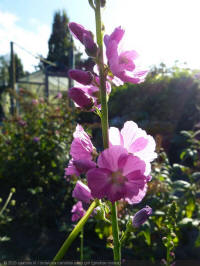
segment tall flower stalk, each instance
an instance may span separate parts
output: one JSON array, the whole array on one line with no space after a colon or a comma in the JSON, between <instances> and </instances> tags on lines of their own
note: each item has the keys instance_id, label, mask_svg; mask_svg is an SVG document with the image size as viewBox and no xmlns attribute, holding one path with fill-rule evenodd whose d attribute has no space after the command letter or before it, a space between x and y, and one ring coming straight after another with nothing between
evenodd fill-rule
<instances>
[{"instance_id":1,"label":"tall flower stalk","mask_svg":"<svg viewBox=\"0 0 200 266\"><path fill-rule=\"evenodd\" d=\"M138 54L134 51L120 51L119 44L123 37L124 31L119 27L114 30L112 34L103 36L101 13L101 7L105 6L106 0L89 0L90 6L94 9L96 26L96 43L93 38L93 34L81 25L74 22L69 23L69 28L71 32L85 47L86 53L93 58L96 63L96 70L92 72L77 70L69 70L69 76L77 82L76 86L69 89L69 96L74 102L77 107L82 110L94 112L100 116L104 150L98 154L92 143L90 138L81 125L77 125L70 151L71 159L65 171L65 176L75 176L86 175L86 180L78 181L71 195L79 201L72 207L72 221L80 220L66 240L58 252L53 261L54 262L60 261L64 256L73 241L82 230L90 215L98 212L98 207L100 210L100 216L104 222L112 224L113 246L114 261L121 264L121 246L132 226L138 226L145 222L148 217L151 213L150 207L146 207L135 215L132 222L130 217L126 230L120 234L118 224L117 203L120 199L134 205L141 202L147 191L147 183L151 180L150 171L151 171L150 162L156 158L155 149L155 142L151 136L147 135L145 131L141 129L132 121L127 121L121 131L114 127L109 128L108 119L108 97L111 90L111 84L120 85L126 82L137 83L141 82L144 78L146 71L138 71L134 61ZM107 64L105 63L103 49L105 43L106 50ZM87 211L84 210L83 205L92 203ZM105 209L110 210L110 212L107 219ZM104 202L104 197L111 203Z\"/></svg>"},{"instance_id":2,"label":"tall flower stalk","mask_svg":"<svg viewBox=\"0 0 200 266\"><path fill-rule=\"evenodd\" d=\"M104 149L107 149L109 146L108 127L109 129L108 120L108 106L107 102L106 83L106 76L104 67L103 48L103 36L102 31L101 10L101 5L100 0L97 0L96 3L95 13L96 29L97 42L99 49L99 54L97 64L99 68L100 87L101 103L101 123ZM117 262L121 261L121 246L119 240L119 231L118 227L117 210L117 204L116 202L112 204L112 229L114 244L113 250L114 256L114 261L118 261Z\"/></svg>"}]
</instances>

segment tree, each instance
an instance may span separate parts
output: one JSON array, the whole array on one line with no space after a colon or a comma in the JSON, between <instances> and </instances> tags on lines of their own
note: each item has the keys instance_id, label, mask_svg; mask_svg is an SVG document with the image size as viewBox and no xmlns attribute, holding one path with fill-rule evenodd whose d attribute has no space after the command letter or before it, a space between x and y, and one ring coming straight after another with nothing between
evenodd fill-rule
<instances>
[{"instance_id":1,"label":"tree","mask_svg":"<svg viewBox=\"0 0 200 266\"><path fill-rule=\"evenodd\" d=\"M59 65L69 66L70 64L70 53L73 46L73 41L70 34L68 27L69 20L65 11L63 9L62 13L61 11L57 11L54 15L54 19L52 27L52 32L48 42L49 51L48 53L47 60L58 64Z\"/></svg>"}]
</instances>

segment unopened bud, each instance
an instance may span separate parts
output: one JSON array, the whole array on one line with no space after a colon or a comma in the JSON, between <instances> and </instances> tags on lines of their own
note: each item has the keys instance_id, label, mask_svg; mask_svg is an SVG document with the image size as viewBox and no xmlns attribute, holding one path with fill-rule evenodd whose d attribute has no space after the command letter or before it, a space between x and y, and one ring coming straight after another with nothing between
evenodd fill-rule
<instances>
[{"instance_id":1,"label":"unopened bud","mask_svg":"<svg viewBox=\"0 0 200 266\"><path fill-rule=\"evenodd\" d=\"M100 3L101 7L104 7L106 3L106 0L100 0Z\"/></svg>"},{"instance_id":2,"label":"unopened bud","mask_svg":"<svg viewBox=\"0 0 200 266\"><path fill-rule=\"evenodd\" d=\"M71 78L80 83L84 85L88 85L91 84L92 80L93 80L93 76L91 72L87 71L77 70L69 70L68 74L70 78Z\"/></svg>"},{"instance_id":3,"label":"unopened bud","mask_svg":"<svg viewBox=\"0 0 200 266\"><path fill-rule=\"evenodd\" d=\"M14 193L16 192L16 190L13 186L13 188L11 188L11 192Z\"/></svg>"},{"instance_id":4,"label":"unopened bud","mask_svg":"<svg viewBox=\"0 0 200 266\"><path fill-rule=\"evenodd\" d=\"M84 45L89 56L94 56L95 58L97 51L97 46L93 39L93 36L91 32L87 30L81 25L74 22L72 22L68 24L70 30L74 37L75 37Z\"/></svg>"},{"instance_id":5,"label":"unopened bud","mask_svg":"<svg viewBox=\"0 0 200 266\"><path fill-rule=\"evenodd\" d=\"M77 88L73 87L74 88L69 89L69 93L68 94L69 96L80 108L84 109L89 110L91 109L93 105L93 101L92 98L89 97L81 88Z\"/></svg>"},{"instance_id":6,"label":"unopened bud","mask_svg":"<svg viewBox=\"0 0 200 266\"><path fill-rule=\"evenodd\" d=\"M152 214L152 208L148 206L146 206L146 207L142 209L135 214L133 218L133 222L132 222L134 227L138 227L143 224L143 223L147 221L148 217Z\"/></svg>"},{"instance_id":7,"label":"unopened bud","mask_svg":"<svg viewBox=\"0 0 200 266\"><path fill-rule=\"evenodd\" d=\"M76 184L76 185L73 191L72 196L77 199L86 203L89 203L92 198L90 189L84 184L80 181L79 180Z\"/></svg>"},{"instance_id":8,"label":"unopened bud","mask_svg":"<svg viewBox=\"0 0 200 266\"><path fill-rule=\"evenodd\" d=\"M96 57L97 55L97 53L98 49L96 43L94 41L92 36L87 34L83 34L83 43L85 47L86 53L89 55L87 56Z\"/></svg>"}]
</instances>

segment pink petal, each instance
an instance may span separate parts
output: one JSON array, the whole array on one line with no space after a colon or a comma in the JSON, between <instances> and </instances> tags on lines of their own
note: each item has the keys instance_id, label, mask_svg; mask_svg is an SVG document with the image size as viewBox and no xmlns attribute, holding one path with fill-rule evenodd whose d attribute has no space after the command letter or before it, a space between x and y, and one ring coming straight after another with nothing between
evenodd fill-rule
<instances>
[{"instance_id":1,"label":"pink petal","mask_svg":"<svg viewBox=\"0 0 200 266\"><path fill-rule=\"evenodd\" d=\"M130 204L136 204L140 203L145 196L146 194L147 188L147 184L146 186L145 184L144 189L140 190L139 191L137 195L133 195L132 198L126 197L125 198L126 201Z\"/></svg>"},{"instance_id":2,"label":"pink petal","mask_svg":"<svg viewBox=\"0 0 200 266\"><path fill-rule=\"evenodd\" d=\"M142 173L138 170L131 173L127 176L128 181L125 183L126 191L125 199L131 204L138 203L142 200L146 193L147 189L147 181L146 176L142 175Z\"/></svg>"},{"instance_id":3,"label":"pink petal","mask_svg":"<svg viewBox=\"0 0 200 266\"><path fill-rule=\"evenodd\" d=\"M124 160L122 164L119 159L119 165L122 170L123 175L126 176L130 173L135 171L139 171L138 170L142 173L140 174L144 174L146 167L146 165L144 161L143 161L139 158L135 156L129 154L126 159L127 160L122 159Z\"/></svg>"},{"instance_id":4,"label":"pink petal","mask_svg":"<svg viewBox=\"0 0 200 266\"><path fill-rule=\"evenodd\" d=\"M84 130L81 125L77 125L76 129L73 135L74 137L74 139L71 145L70 154L73 158L74 160L78 160L82 159L91 160L92 158L91 154L94 148L94 147L90 139L90 138Z\"/></svg>"},{"instance_id":5,"label":"pink petal","mask_svg":"<svg viewBox=\"0 0 200 266\"><path fill-rule=\"evenodd\" d=\"M111 186L110 184L109 191L107 188L107 197L112 203L123 198L124 198L126 191L125 186L124 188L124 184L112 184Z\"/></svg>"},{"instance_id":6,"label":"pink petal","mask_svg":"<svg viewBox=\"0 0 200 266\"><path fill-rule=\"evenodd\" d=\"M109 130L109 143L112 145L122 145L123 141L123 139L120 132L118 128L114 127L110 127Z\"/></svg>"},{"instance_id":7,"label":"pink petal","mask_svg":"<svg viewBox=\"0 0 200 266\"><path fill-rule=\"evenodd\" d=\"M148 135L147 134L146 138L148 142L144 149L137 152L136 153L137 156L144 159L145 161L149 161L150 162L154 160L156 157L157 159L157 155L155 151L156 145L155 141L152 136Z\"/></svg>"},{"instance_id":8,"label":"pink petal","mask_svg":"<svg viewBox=\"0 0 200 266\"><path fill-rule=\"evenodd\" d=\"M98 165L100 168L104 168L109 170L113 172L117 171L118 169L118 161L119 157L123 154L128 154L127 150L121 146L115 145L117 146L112 146L109 148L103 151L100 155L98 159Z\"/></svg>"},{"instance_id":9,"label":"pink petal","mask_svg":"<svg viewBox=\"0 0 200 266\"><path fill-rule=\"evenodd\" d=\"M131 60L134 60L138 58L139 57L138 53L134 50L130 50L132 51L125 51L120 54L121 57L121 55Z\"/></svg>"},{"instance_id":10,"label":"pink petal","mask_svg":"<svg viewBox=\"0 0 200 266\"><path fill-rule=\"evenodd\" d=\"M128 149L129 151L129 148L135 140L135 139L137 132L138 128L137 124L132 121L127 121L124 125L124 126L121 131L121 133L123 137L124 143L124 147Z\"/></svg>"},{"instance_id":11,"label":"pink petal","mask_svg":"<svg viewBox=\"0 0 200 266\"><path fill-rule=\"evenodd\" d=\"M84 158L88 160L91 160L92 158L90 149L89 149L83 141L77 138L75 138L72 143L71 145L70 154L74 160L79 160Z\"/></svg>"},{"instance_id":12,"label":"pink petal","mask_svg":"<svg viewBox=\"0 0 200 266\"><path fill-rule=\"evenodd\" d=\"M119 43L123 37L123 36L125 32L126 31L122 29L120 25L119 27L115 28L115 30L113 32L110 36L109 41L114 41L112 40L116 41L117 44L119 44Z\"/></svg>"},{"instance_id":13,"label":"pink petal","mask_svg":"<svg viewBox=\"0 0 200 266\"><path fill-rule=\"evenodd\" d=\"M133 153L134 153L138 152L142 150L147 146L148 142L148 140L142 137L140 137L134 141L130 147L129 150L130 151Z\"/></svg>"},{"instance_id":14,"label":"pink petal","mask_svg":"<svg viewBox=\"0 0 200 266\"><path fill-rule=\"evenodd\" d=\"M109 170L96 168L88 171L86 175L87 175L88 187L90 188L92 196L95 198L99 198L100 199L106 196L107 194L107 190L109 190L110 184L110 179L109 177L111 173Z\"/></svg>"},{"instance_id":15,"label":"pink petal","mask_svg":"<svg viewBox=\"0 0 200 266\"><path fill-rule=\"evenodd\" d=\"M116 42L114 41L110 41L108 45L106 50L106 54L109 64L111 70L113 74L115 74L119 72L119 62L118 57L119 59L118 52L118 46Z\"/></svg>"},{"instance_id":16,"label":"pink petal","mask_svg":"<svg viewBox=\"0 0 200 266\"><path fill-rule=\"evenodd\" d=\"M79 176L80 174L80 173L76 168L73 163L73 159L72 158L69 162L68 166L69 167L65 168L65 176L69 176L74 175Z\"/></svg>"}]
</instances>

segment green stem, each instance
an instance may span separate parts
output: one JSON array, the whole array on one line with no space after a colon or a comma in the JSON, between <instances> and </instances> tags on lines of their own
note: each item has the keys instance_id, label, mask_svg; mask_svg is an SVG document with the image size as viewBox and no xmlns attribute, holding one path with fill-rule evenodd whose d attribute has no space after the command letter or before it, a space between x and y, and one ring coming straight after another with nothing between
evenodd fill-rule
<instances>
[{"instance_id":1,"label":"green stem","mask_svg":"<svg viewBox=\"0 0 200 266\"><path fill-rule=\"evenodd\" d=\"M80 261L83 262L83 251L84 243L83 245L84 237L84 226L81 231L80 238L81 241L80 246Z\"/></svg>"},{"instance_id":2,"label":"green stem","mask_svg":"<svg viewBox=\"0 0 200 266\"><path fill-rule=\"evenodd\" d=\"M93 201L92 203L85 214L70 234L54 258L52 264L51 262L50 266L55 265L53 262L57 262L61 260L64 256L71 244L77 236L82 229L91 214L96 206L97 206L97 201Z\"/></svg>"},{"instance_id":3,"label":"green stem","mask_svg":"<svg viewBox=\"0 0 200 266\"><path fill-rule=\"evenodd\" d=\"M14 192L10 192L8 197L5 203L0 212L0 217L2 215L4 211L7 207L12 197L13 193Z\"/></svg>"},{"instance_id":4,"label":"green stem","mask_svg":"<svg viewBox=\"0 0 200 266\"><path fill-rule=\"evenodd\" d=\"M167 248L167 257L166 255L167 262L167 266L170 266L170 250L168 246Z\"/></svg>"},{"instance_id":5,"label":"green stem","mask_svg":"<svg viewBox=\"0 0 200 266\"><path fill-rule=\"evenodd\" d=\"M112 204L112 229L114 244L114 250L113 248L114 255L114 261L117 262L121 262L121 247L119 239L119 233L117 217L117 210L116 203Z\"/></svg>"},{"instance_id":6,"label":"green stem","mask_svg":"<svg viewBox=\"0 0 200 266\"><path fill-rule=\"evenodd\" d=\"M128 235L132 228L132 224L131 220L129 220L126 226L126 228L125 233L124 231L121 237L120 242L121 246L122 246L126 239Z\"/></svg>"},{"instance_id":7,"label":"green stem","mask_svg":"<svg viewBox=\"0 0 200 266\"><path fill-rule=\"evenodd\" d=\"M106 76L104 67L103 50L103 39L102 28L101 15L101 11L100 0L95 0L96 6L95 12L96 26L96 30L97 42L99 49L99 53L97 61L98 62L99 72L100 83L101 103L101 118L102 132L104 148L105 149L109 147L108 127L108 107L107 103L106 84ZM112 206L112 227L114 243L114 247L113 251L114 255L114 261L116 262L120 262L121 260L121 248L119 240L119 233L117 215L116 203L115 202Z\"/></svg>"},{"instance_id":8,"label":"green stem","mask_svg":"<svg viewBox=\"0 0 200 266\"><path fill-rule=\"evenodd\" d=\"M102 132L104 148L105 149L109 147L108 132L108 108L107 103L106 84L106 78L104 69L103 50L103 39L102 30L101 13L100 0L96 0L95 18L96 22L96 29L97 43L99 48L98 61L99 71L100 85L101 105L101 118Z\"/></svg>"}]
</instances>

